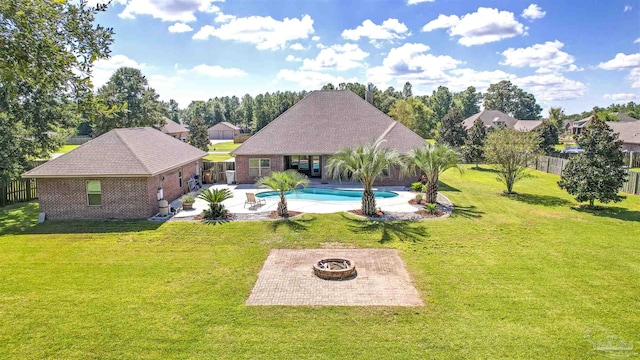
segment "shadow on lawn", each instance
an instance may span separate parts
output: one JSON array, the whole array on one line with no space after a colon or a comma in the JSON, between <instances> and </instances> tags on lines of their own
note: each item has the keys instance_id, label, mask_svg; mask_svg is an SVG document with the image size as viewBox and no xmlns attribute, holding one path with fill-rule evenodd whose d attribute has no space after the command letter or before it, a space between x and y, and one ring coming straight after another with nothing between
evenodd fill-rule
<instances>
[{"instance_id":1,"label":"shadow on lawn","mask_svg":"<svg viewBox=\"0 0 640 360\"><path fill-rule=\"evenodd\" d=\"M460 192L460 190L449 185L448 184L441 181L439 181L438 184L438 191L443 191L456 192Z\"/></svg>"},{"instance_id":2,"label":"shadow on lawn","mask_svg":"<svg viewBox=\"0 0 640 360\"><path fill-rule=\"evenodd\" d=\"M357 234L366 234L380 232L380 238L379 242L383 244L393 240L395 238L402 241L418 242L428 237L428 233L424 227L415 223L403 221L381 221L356 219L348 217L343 214L342 217L351 223L348 226L349 230Z\"/></svg>"},{"instance_id":3,"label":"shadow on lawn","mask_svg":"<svg viewBox=\"0 0 640 360\"><path fill-rule=\"evenodd\" d=\"M17 234L22 233L28 229L37 225L39 207L37 202L32 202L30 203L22 203L8 206L0 209L0 235L7 234Z\"/></svg>"},{"instance_id":4,"label":"shadow on lawn","mask_svg":"<svg viewBox=\"0 0 640 360\"><path fill-rule=\"evenodd\" d=\"M465 170L470 171L486 172L493 173L498 173L499 171L495 169L488 167L482 167L474 168L476 167L472 167Z\"/></svg>"},{"instance_id":5,"label":"shadow on lawn","mask_svg":"<svg viewBox=\"0 0 640 360\"><path fill-rule=\"evenodd\" d=\"M514 200L528 204L534 205L553 206L567 206L572 204L572 202L568 200L559 197L547 195L542 195L526 194L517 193L513 194L508 194L503 195L510 199Z\"/></svg>"},{"instance_id":6,"label":"shadow on lawn","mask_svg":"<svg viewBox=\"0 0 640 360\"><path fill-rule=\"evenodd\" d=\"M481 218L484 213L484 212L477 210L476 206L472 205L467 207L457 206L454 205L454 207L453 211L451 215L452 218L459 217L467 218L472 219L476 219Z\"/></svg>"},{"instance_id":7,"label":"shadow on lawn","mask_svg":"<svg viewBox=\"0 0 640 360\"><path fill-rule=\"evenodd\" d=\"M582 213L587 213L602 217L607 217L621 220L626 221L631 221L640 222L640 211L636 211L621 207L612 206L591 208L585 205L580 205L578 206L571 207L571 209Z\"/></svg>"},{"instance_id":8,"label":"shadow on lawn","mask_svg":"<svg viewBox=\"0 0 640 360\"><path fill-rule=\"evenodd\" d=\"M23 232L25 234L63 234L86 233L99 233L138 232L158 229L163 223L149 221L145 219L139 220L106 220L84 221L49 221L30 228Z\"/></svg>"},{"instance_id":9,"label":"shadow on lawn","mask_svg":"<svg viewBox=\"0 0 640 360\"><path fill-rule=\"evenodd\" d=\"M284 226L290 230L296 232L303 231L307 231L310 225L310 223L316 220L316 218L307 216L307 217L296 219L285 219L277 220L269 222L269 225L274 233L279 228Z\"/></svg>"}]
</instances>

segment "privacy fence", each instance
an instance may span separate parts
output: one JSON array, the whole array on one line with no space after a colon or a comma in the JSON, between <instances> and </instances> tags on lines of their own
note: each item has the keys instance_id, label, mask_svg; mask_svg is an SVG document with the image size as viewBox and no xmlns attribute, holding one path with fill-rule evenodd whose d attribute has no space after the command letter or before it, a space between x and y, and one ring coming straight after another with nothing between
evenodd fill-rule
<instances>
[{"instance_id":1,"label":"privacy fence","mask_svg":"<svg viewBox=\"0 0 640 360\"><path fill-rule=\"evenodd\" d=\"M0 180L0 207L2 207L16 203L30 201L37 198L37 188L35 179L17 179L19 180L8 181L8 182Z\"/></svg>"},{"instance_id":2,"label":"privacy fence","mask_svg":"<svg viewBox=\"0 0 640 360\"><path fill-rule=\"evenodd\" d=\"M545 156L540 156L535 165L530 166L537 170L558 175L561 175L563 170L569 162L569 159ZM622 186L621 191L632 194L640 195L640 172L633 171L629 171L627 180ZM628 164L629 168L635 168L640 167L640 152L631 152L626 154L625 163Z\"/></svg>"}]
</instances>

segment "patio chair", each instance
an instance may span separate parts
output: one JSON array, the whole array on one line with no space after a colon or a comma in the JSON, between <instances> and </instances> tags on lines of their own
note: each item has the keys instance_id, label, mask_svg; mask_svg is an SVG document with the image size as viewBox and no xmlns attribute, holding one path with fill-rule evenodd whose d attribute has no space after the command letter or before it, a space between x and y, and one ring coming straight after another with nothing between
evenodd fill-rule
<instances>
[{"instance_id":1,"label":"patio chair","mask_svg":"<svg viewBox=\"0 0 640 360\"><path fill-rule=\"evenodd\" d=\"M266 203L267 202L263 199L257 198L256 197L254 193L246 193L246 198L247 198L244 204L244 208L248 204L252 205L250 206L252 207L258 205L265 205Z\"/></svg>"}]
</instances>

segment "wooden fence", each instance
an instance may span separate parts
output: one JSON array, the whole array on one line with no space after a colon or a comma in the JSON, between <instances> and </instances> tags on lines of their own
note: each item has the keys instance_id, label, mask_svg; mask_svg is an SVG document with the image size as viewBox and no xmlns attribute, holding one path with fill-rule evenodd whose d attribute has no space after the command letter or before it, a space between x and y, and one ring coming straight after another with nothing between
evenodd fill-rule
<instances>
[{"instance_id":1,"label":"wooden fence","mask_svg":"<svg viewBox=\"0 0 640 360\"><path fill-rule=\"evenodd\" d=\"M69 137L66 141L66 144L71 145L81 145L93 139L92 138L91 136L71 136L73 137Z\"/></svg>"},{"instance_id":2,"label":"wooden fence","mask_svg":"<svg viewBox=\"0 0 640 360\"><path fill-rule=\"evenodd\" d=\"M624 161L625 165L629 167L630 168L640 168L640 152L625 152L624 154L625 158Z\"/></svg>"},{"instance_id":3,"label":"wooden fence","mask_svg":"<svg viewBox=\"0 0 640 360\"><path fill-rule=\"evenodd\" d=\"M7 182L0 180L0 207L2 207L16 203L29 201L37 199L37 184L35 179L19 179Z\"/></svg>"},{"instance_id":4,"label":"wooden fence","mask_svg":"<svg viewBox=\"0 0 640 360\"><path fill-rule=\"evenodd\" d=\"M225 171L231 170L235 170L235 162L217 162L203 161L204 178L205 182L210 183L222 183L226 182L226 178Z\"/></svg>"},{"instance_id":5,"label":"wooden fence","mask_svg":"<svg viewBox=\"0 0 640 360\"><path fill-rule=\"evenodd\" d=\"M569 162L569 160L560 158L545 156L540 156L537 161L536 164L531 166L537 170L558 175L561 175L563 170ZM640 172L630 171L629 170L627 179L620 190L631 194L640 195ZM640 159L640 153L634 153L639 155L638 159ZM635 161L633 157L631 157L631 161ZM633 167L639 167L638 165Z\"/></svg>"}]
</instances>

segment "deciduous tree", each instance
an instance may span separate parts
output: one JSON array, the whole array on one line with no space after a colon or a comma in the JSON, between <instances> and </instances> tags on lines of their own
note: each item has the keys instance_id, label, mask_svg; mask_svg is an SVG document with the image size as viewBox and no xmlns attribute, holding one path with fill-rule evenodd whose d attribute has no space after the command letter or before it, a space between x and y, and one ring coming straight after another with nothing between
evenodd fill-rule
<instances>
[{"instance_id":1,"label":"deciduous tree","mask_svg":"<svg viewBox=\"0 0 640 360\"><path fill-rule=\"evenodd\" d=\"M510 115L520 120L539 119L542 109L536 102L535 97L531 94L524 91L509 81L504 80L498 83L490 85L487 91L483 94L484 102L484 108L490 110L498 110Z\"/></svg>"},{"instance_id":2,"label":"deciduous tree","mask_svg":"<svg viewBox=\"0 0 640 360\"><path fill-rule=\"evenodd\" d=\"M441 143L457 149L462 146L466 139L466 132L462 124L463 119L460 112L456 107L452 107L446 115L442 119L438 140Z\"/></svg>"},{"instance_id":3,"label":"deciduous tree","mask_svg":"<svg viewBox=\"0 0 640 360\"><path fill-rule=\"evenodd\" d=\"M484 149L486 161L495 166L498 172L498 180L506 185L507 189L506 193L509 194L513 193L513 187L516 182L528 176L527 168L529 164L533 163L539 154L539 144L540 138L536 132L520 132L512 129L505 128L489 131Z\"/></svg>"}]
</instances>

